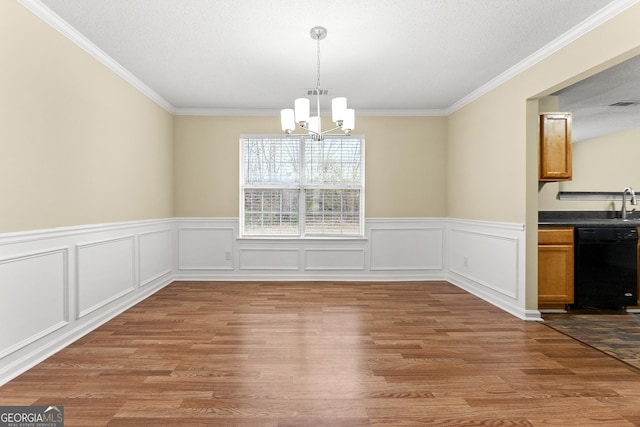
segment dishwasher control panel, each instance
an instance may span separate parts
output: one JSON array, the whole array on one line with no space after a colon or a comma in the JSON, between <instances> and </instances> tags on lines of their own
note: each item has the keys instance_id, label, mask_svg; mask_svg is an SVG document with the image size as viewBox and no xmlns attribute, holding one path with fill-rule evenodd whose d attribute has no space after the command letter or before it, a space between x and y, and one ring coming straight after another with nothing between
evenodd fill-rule
<instances>
[{"instance_id":1,"label":"dishwasher control panel","mask_svg":"<svg viewBox=\"0 0 640 427\"><path fill-rule=\"evenodd\" d=\"M588 228L577 228L576 233L576 237L577 241L589 240L608 241L633 240L638 240L638 233L636 227L590 227Z\"/></svg>"}]
</instances>

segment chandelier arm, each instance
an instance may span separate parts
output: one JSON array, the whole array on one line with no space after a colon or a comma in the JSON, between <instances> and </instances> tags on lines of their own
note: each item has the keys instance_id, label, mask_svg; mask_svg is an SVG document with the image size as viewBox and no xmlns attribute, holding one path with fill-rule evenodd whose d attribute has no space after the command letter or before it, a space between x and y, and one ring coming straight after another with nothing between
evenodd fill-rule
<instances>
[{"instance_id":1,"label":"chandelier arm","mask_svg":"<svg viewBox=\"0 0 640 427\"><path fill-rule=\"evenodd\" d=\"M338 130L342 130L342 127L338 126L334 127L334 128L323 131L317 132L306 127L298 125L298 127L302 130L303 130L309 134L318 135L326 135L330 132L332 132ZM290 135L299 135L303 136L307 134L297 134L292 132ZM343 134L337 133L333 135L339 136Z\"/></svg>"},{"instance_id":2,"label":"chandelier arm","mask_svg":"<svg viewBox=\"0 0 640 427\"><path fill-rule=\"evenodd\" d=\"M337 130L342 130L342 126L337 126L331 129L329 129L324 131L320 130L319 132L312 130L305 126L298 125L299 128L309 132L310 133L320 135L324 135L330 132ZM338 135L340 134L335 134Z\"/></svg>"},{"instance_id":3,"label":"chandelier arm","mask_svg":"<svg viewBox=\"0 0 640 427\"><path fill-rule=\"evenodd\" d=\"M338 126L331 129L325 130L327 131L322 131L321 134L324 135L328 134L328 133L336 130L340 130L343 129L339 126ZM339 135L341 134L337 134L335 135Z\"/></svg>"}]
</instances>

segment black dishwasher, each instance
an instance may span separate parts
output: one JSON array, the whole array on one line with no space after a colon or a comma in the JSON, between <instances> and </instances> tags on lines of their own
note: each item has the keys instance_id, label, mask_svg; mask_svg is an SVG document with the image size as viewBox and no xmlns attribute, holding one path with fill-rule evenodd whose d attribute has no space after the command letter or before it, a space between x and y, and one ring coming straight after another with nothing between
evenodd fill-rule
<instances>
[{"instance_id":1,"label":"black dishwasher","mask_svg":"<svg viewBox=\"0 0 640 427\"><path fill-rule=\"evenodd\" d=\"M580 308L622 309L628 306L637 305L637 292L638 282L637 275L638 255L637 251L638 243L638 235L636 227L604 227L582 228L576 228L575 241L575 307Z\"/></svg>"}]
</instances>

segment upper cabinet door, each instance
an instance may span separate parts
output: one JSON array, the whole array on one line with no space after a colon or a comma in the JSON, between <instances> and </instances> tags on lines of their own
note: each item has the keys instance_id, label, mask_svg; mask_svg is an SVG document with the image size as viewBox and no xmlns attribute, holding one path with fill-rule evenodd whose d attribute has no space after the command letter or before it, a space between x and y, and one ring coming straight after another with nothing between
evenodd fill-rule
<instances>
[{"instance_id":1,"label":"upper cabinet door","mask_svg":"<svg viewBox=\"0 0 640 427\"><path fill-rule=\"evenodd\" d=\"M539 181L563 181L572 179L571 124L572 122L571 113L548 113L540 115L540 136Z\"/></svg>"}]
</instances>

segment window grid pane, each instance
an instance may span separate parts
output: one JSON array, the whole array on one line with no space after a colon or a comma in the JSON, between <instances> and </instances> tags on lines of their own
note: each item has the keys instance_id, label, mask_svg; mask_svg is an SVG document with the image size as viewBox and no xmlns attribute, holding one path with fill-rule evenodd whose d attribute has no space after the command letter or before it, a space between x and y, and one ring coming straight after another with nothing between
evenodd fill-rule
<instances>
[{"instance_id":1,"label":"window grid pane","mask_svg":"<svg viewBox=\"0 0 640 427\"><path fill-rule=\"evenodd\" d=\"M299 209L298 205L299 191L296 190L251 189L244 192L244 230L246 234L261 235L299 235Z\"/></svg>"},{"instance_id":2,"label":"window grid pane","mask_svg":"<svg viewBox=\"0 0 640 427\"><path fill-rule=\"evenodd\" d=\"M310 234L358 234L361 232L360 221L360 190L344 189L307 189L305 192L305 231Z\"/></svg>"},{"instance_id":3,"label":"window grid pane","mask_svg":"<svg viewBox=\"0 0 640 427\"><path fill-rule=\"evenodd\" d=\"M349 186L359 187L361 184L361 140L356 138L326 138L320 141L314 141L308 138L305 142L305 176L306 184L334 184L339 183L344 186Z\"/></svg>"},{"instance_id":4,"label":"window grid pane","mask_svg":"<svg viewBox=\"0 0 640 427\"><path fill-rule=\"evenodd\" d=\"M300 144L298 139L256 138L247 138L243 140L243 178L245 184L270 185L299 184L300 180Z\"/></svg>"}]
</instances>

